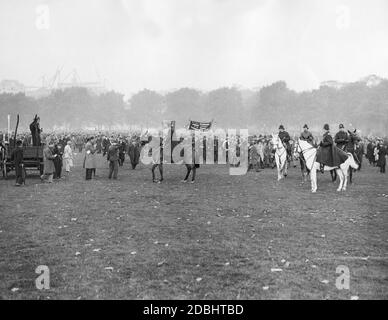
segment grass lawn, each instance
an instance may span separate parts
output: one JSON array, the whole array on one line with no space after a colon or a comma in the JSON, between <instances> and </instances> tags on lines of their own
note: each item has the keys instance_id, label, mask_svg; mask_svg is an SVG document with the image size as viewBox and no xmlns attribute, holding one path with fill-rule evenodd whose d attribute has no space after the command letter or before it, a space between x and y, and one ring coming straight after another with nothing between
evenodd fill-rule
<instances>
[{"instance_id":1,"label":"grass lawn","mask_svg":"<svg viewBox=\"0 0 388 320\"><path fill-rule=\"evenodd\" d=\"M354 175L355 183L345 192L337 193L328 173L318 175L318 190L316 194L310 193L310 183L301 184L300 170L292 168L284 181L277 182L275 170L267 169L242 176L230 176L226 166L202 165L197 172L196 184L184 184L180 182L186 171L185 166L165 165L165 181L161 184L152 184L150 168L142 165L133 172L128 162L119 170L119 181L109 181L106 161L100 156L96 180L85 181L80 154L72 173L67 177L50 185L41 183L35 171L27 178L26 187L15 188L13 179L0 181L0 299L291 299L350 299L353 295L363 299L388 299L388 176L379 174L377 169L365 164L363 170ZM38 290L35 286L35 268L40 265L48 265L50 272L50 290ZM350 289L336 289L336 268L340 265L348 266L350 273ZM274 267L282 271L271 271Z\"/></svg>"}]
</instances>

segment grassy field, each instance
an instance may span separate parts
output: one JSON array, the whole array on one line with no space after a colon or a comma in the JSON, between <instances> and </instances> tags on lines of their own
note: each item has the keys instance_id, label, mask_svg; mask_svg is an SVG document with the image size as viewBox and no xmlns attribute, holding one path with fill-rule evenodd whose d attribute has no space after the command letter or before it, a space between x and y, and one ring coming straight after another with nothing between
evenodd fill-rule
<instances>
[{"instance_id":1,"label":"grassy field","mask_svg":"<svg viewBox=\"0 0 388 320\"><path fill-rule=\"evenodd\" d=\"M142 166L132 172L128 162L119 170L119 181L107 180L107 164L101 157L96 180L85 182L80 155L70 176L52 184L41 184L37 175L28 178L26 187L14 188L14 180L0 180L0 298L5 299L350 299L353 295L363 299L388 299L388 176L379 174L376 169L368 166L354 176L355 182L345 193L337 193L328 173L318 175L318 193L310 194L310 183L301 184L300 170L292 168L286 180L277 183L275 170L267 169L260 172L249 172L244 176L229 176L226 166L202 166L197 172L196 184L184 184L180 182L186 172L183 166L165 165L165 182L158 184L151 183L150 167ZM48 265L50 272L50 290L38 290L35 286L37 265ZM350 273L350 289L336 289L336 268L340 265L348 266ZM274 267L282 271L271 271Z\"/></svg>"}]
</instances>

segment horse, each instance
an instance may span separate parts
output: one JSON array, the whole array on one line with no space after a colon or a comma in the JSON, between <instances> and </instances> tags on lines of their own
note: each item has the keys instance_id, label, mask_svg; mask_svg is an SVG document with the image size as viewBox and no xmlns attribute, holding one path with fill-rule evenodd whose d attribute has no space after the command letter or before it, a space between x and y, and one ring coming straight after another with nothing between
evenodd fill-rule
<instances>
[{"instance_id":1,"label":"horse","mask_svg":"<svg viewBox=\"0 0 388 320\"><path fill-rule=\"evenodd\" d=\"M316 158L317 148L314 147L306 141L302 140L299 140L298 145L298 152L303 155L306 163L306 167L310 170L311 190L314 194L317 190L317 171L320 170L320 163L316 162ZM349 168L358 169L358 165L355 161L353 156L351 153L347 153L348 157L339 167L334 167L324 166L324 171L328 171L335 170L337 174L340 178L340 182L337 191L346 191L347 183L348 172Z\"/></svg>"},{"instance_id":2,"label":"horse","mask_svg":"<svg viewBox=\"0 0 388 320\"><path fill-rule=\"evenodd\" d=\"M278 135L279 134L273 134L272 136L271 145L272 143L272 148L275 152L275 160L277 168L278 176L278 181L280 181L283 177L287 177L287 169L288 165L287 156L287 151L281 140Z\"/></svg>"},{"instance_id":3,"label":"horse","mask_svg":"<svg viewBox=\"0 0 388 320\"><path fill-rule=\"evenodd\" d=\"M163 164L164 160L163 155L163 148L169 148L173 147L171 139L166 139L161 142L161 148L156 148L152 152L152 169L151 167L152 175L152 181L155 183L160 183L164 180L163 173ZM191 172L192 174L192 178L191 183L195 182L196 173L196 169L199 168L199 164L195 164L195 158L193 155L192 160L188 159L188 155L183 159L182 164L185 164L186 168L186 175L182 182L187 182ZM160 179L158 180L155 179L155 169L157 168L159 169ZM171 135L171 130L168 130L166 137Z\"/></svg>"},{"instance_id":4,"label":"horse","mask_svg":"<svg viewBox=\"0 0 388 320\"><path fill-rule=\"evenodd\" d=\"M311 175L310 174L310 171L306 164L306 162L303 153L298 152L299 144L299 139L295 142L294 146L293 155L296 160L298 160L299 159L302 177L302 183L306 182L307 180L307 176ZM334 170L330 170L331 178L333 183L336 181L337 175L335 170L333 169Z\"/></svg>"},{"instance_id":5,"label":"horse","mask_svg":"<svg viewBox=\"0 0 388 320\"><path fill-rule=\"evenodd\" d=\"M293 156L295 160L299 160L301 170L302 178L302 183L304 183L307 181L307 177L310 173L309 169L307 168L305 160L303 154L298 152L299 140L297 140L294 145L293 152Z\"/></svg>"}]
</instances>

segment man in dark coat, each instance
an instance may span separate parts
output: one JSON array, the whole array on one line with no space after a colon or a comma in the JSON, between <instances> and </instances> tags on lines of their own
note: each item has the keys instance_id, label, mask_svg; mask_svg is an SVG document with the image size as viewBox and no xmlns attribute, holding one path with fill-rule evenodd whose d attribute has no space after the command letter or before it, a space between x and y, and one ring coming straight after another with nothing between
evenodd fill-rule
<instances>
[{"instance_id":1,"label":"man in dark coat","mask_svg":"<svg viewBox=\"0 0 388 320\"><path fill-rule=\"evenodd\" d=\"M313 147L314 143L314 138L311 132L310 132L308 127L306 123L303 127L304 130L303 131L300 136L300 140L303 140L309 142Z\"/></svg>"},{"instance_id":2,"label":"man in dark coat","mask_svg":"<svg viewBox=\"0 0 388 320\"><path fill-rule=\"evenodd\" d=\"M343 150L345 150L345 148L349 140L349 137L347 132L346 132L343 124L341 124L340 123L339 128L340 131L336 133L334 140L336 144L337 147Z\"/></svg>"},{"instance_id":3,"label":"man in dark coat","mask_svg":"<svg viewBox=\"0 0 388 320\"><path fill-rule=\"evenodd\" d=\"M370 142L367 144L367 148L366 157L368 160L370 165L371 165L375 166L375 162L374 151L375 146L372 140L367 140Z\"/></svg>"},{"instance_id":4,"label":"man in dark coat","mask_svg":"<svg viewBox=\"0 0 388 320\"><path fill-rule=\"evenodd\" d=\"M322 173L324 172L324 165L332 167L340 167L338 166L347 160L348 156L342 149L340 149L333 144L333 139L330 133L329 125L325 123L324 127L324 131L323 138L320 144L320 148L317 150L316 161L321 164L320 168Z\"/></svg>"},{"instance_id":5,"label":"man in dark coat","mask_svg":"<svg viewBox=\"0 0 388 320\"><path fill-rule=\"evenodd\" d=\"M103 156L105 156L108 152L108 148L109 150L110 142L109 140L105 135L102 140L102 142Z\"/></svg>"},{"instance_id":6,"label":"man in dark coat","mask_svg":"<svg viewBox=\"0 0 388 320\"><path fill-rule=\"evenodd\" d=\"M123 166L125 159L125 155L127 147L126 143L124 139L120 139L119 144L119 166Z\"/></svg>"},{"instance_id":7,"label":"man in dark coat","mask_svg":"<svg viewBox=\"0 0 388 320\"><path fill-rule=\"evenodd\" d=\"M128 151L133 171L139 163L140 156L140 152L141 146L140 148L140 143L135 140L131 140L133 141L129 144Z\"/></svg>"},{"instance_id":8,"label":"man in dark coat","mask_svg":"<svg viewBox=\"0 0 388 320\"><path fill-rule=\"evenodd\" d=\"M283 125L280 125L279 128L279 133L278 135L280 139L285 147L287 151L287 154L290 159L291 156L291 148L290 141L291 139L289 134L285 129Z\"/></svg>"},{"instance_id":9,"label":"man in dark coat","mask_svg":"<svg viewBox=\"0 0 388 320\"><path fill-rule=\"evenodd\" d=\"M30 125L30 129L32 137L33 145L34 146L40 146L41 144L41 139L40 135L42 131L42 130L40 127L40 119L36 114L35 117L33 121Z\"/></svg>"},{"instance_id":10,"label":"man in dark coat","mask_svg":"<svg viewBox=\"0 0 388 320\"><path fill-rule=\"evenodd\" d=\"M13 151L11 156L11 160L14 161L16 176L16 186L20 186L24 183L23 174L24 176L23 155L22 141L18 140L16 143L16 147Z\"/></svg>"},{"instance_id":11,"label":"man in dark coat","mask_svg":"<svg viewBox=\"0 0 388 320\"><path fill-rule=\"evenodd\" d=\"M54 179L60 179L61 177L62 170L63 164L63 149L61 144L60 143L56 143L54 146L53 153L54 157L56 155L55 159L54 160L55 173L54 174Z\"/></svg>"},{"instance_id":12,"label":"man in dark coat","mask_svg":"<svg viewBox=\"0 0 388 320\"><path fill-rule=\"evenodd\" d=\"M116 141L112 141L111 145L110 145L108 150L107 159L109 162L109 179L111 179L113 174L113 179L117 179L119 163L119 157L118 153L119 151L120 145L118 145Z\"/></svg>"},{"instance_id":13,"label":"man in dark coat","mask_svg":"<svg viewBox=\"0 0 388 320\"><path fill-rule=\"evenodd\" d=\"M385 173L386 164L386 160L387 150L383 143L383 139L379 140L377 145L378 157L377 166L380 167L380 173Z\"/></svg>"}]
</instances>

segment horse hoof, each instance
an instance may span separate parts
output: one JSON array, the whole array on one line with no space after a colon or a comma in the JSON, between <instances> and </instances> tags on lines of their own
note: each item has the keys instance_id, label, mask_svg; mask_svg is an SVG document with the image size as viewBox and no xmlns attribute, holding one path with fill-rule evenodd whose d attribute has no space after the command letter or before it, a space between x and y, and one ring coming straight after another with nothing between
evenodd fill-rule
<instances>
[{"instance_id":1,"label":"horse hoof","mask_svg":"<svg viewBox=\"0 0 388 320\"><path fill-rule=\"evenodd\" d=\"M187 183L187 180L183 180L180 182L184 183Z\"/></svg>"},{"instance_id":2,"label":"horse hoof","mask_svg":"<svg viewBox=\"0 0 388 320\"><path fill-rule=\"evenodd\" d=\"M342 189L337 189L337 192L340 192L341 190Z\"/></svg>"},{"instance_id":3,"label":"horse hoof","mask_svg":"<svg viewBox=\"0 0 388 320\"><path fill-rule=\"evenodd\" d=\"M189 182L192 183L192 184L196 182L194 181Z\"/></svg>"}]
</instances>

